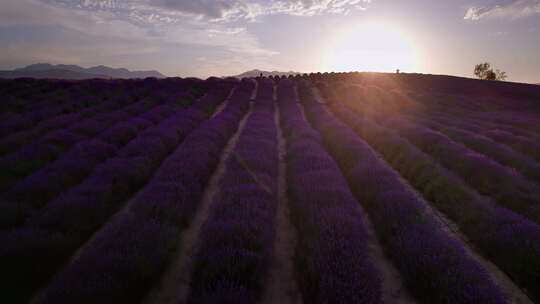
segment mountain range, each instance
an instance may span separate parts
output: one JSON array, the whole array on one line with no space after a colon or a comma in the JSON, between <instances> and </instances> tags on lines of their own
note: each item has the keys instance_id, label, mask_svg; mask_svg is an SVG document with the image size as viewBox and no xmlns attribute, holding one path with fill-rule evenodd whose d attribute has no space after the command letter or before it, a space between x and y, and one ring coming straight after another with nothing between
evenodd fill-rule
<instances>
[{"instance_id":1,"label":"mountain range","mask_svg":"<svg viewBox=\"0 0 540 304\"><path fill-rule=\"evenodd\" d=\"M39 63L30 65L23 68L7 71L0 71L0 78L16 78L23 77L40 78L63 79L72 79L77 80L81 79L104 78L145 78L150 77L161 78L165 78L166 76L157 71L152 70L148 71L133 71L123 68L113 68L101 65L89 68L85 68L75 65L66 65L62 64L54 65L46 63Z\"/></svg>"}]
</instances>

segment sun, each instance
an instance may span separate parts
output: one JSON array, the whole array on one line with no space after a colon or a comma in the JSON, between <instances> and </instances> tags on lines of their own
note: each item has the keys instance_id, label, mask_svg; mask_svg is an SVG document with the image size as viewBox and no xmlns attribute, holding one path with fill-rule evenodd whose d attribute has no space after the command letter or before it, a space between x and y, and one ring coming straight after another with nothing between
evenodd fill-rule
<instances>
[{"instance_id":1,"label":"sun","mask_svg":"<svg viewBox=\"0 0 540 304\"><path fill-rule=\"evenodd\" d=\"M417 58L415 49L411 41L402 31L388 23L376 22L366 22L355 26L341 33L332 44L327 53L323 63L324 70L337 71L341 72L346 71L362 71L385 72L392 72L398 69L405 71L413 71L417 69Z\"/></svg>"}]
</instances>

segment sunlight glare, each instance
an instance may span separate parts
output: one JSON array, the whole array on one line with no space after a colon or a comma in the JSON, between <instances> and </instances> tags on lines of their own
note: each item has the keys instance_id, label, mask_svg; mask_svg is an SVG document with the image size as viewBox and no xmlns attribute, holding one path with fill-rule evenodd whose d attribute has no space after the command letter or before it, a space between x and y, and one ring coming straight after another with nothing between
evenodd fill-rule
<instances>
[{"instance_id":1,"label":"sunlight glare","mask_svg":"<svg viewBox=\"0 0 540 304\"><path fill-rule=\"evenodd\" d=\"M386 23L374 22L365 23L359 24L339 35L333 45L330 49L323 64L325 70L336 71L361 71L384 72L394 72L398 69L411 72L417 68L417 57L413 45L406 35L397 28Z\"/></svg>"}]
</instances>

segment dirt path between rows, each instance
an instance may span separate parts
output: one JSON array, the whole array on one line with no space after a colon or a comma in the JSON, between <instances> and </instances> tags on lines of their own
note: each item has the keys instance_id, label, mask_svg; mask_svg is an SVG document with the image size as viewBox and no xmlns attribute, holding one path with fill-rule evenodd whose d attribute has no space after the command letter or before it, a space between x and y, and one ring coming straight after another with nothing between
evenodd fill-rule
<instances>
[{"instance_id":1,"label":"dirt path between rows","mask_svg":"<svg viewBox=\"0 0 540 304\"><path fill-rule=\"evenodd\" d=\"M312 87L312 91L316 100L320 103L325 104L327 103L325 99L323 98L321 93L319 89L317 87L313 86Z\"/></svg>"},{"instance_id":2,"label":"dirt path between rows","mask_svg":"<svg viewBox=\"0 0 540 304\"><path fill-rule=\"evenodd\" d=\"M212 118L216 116L223 111L223 109L227 106L237 87L233 87L230 91L228 95L225 99L215 110L211 117Z\"/></svg>"},{"instance_id":3,"label":"dirt path between rows","mask_svg":"<svg viewBox=\"0 0 540 304\"><path fill-rule=\"evenodd\" d=\"M296 281L294 262L294 258L297 239L297 232L291 221L288 197L287 192L286 167L286 145L280 124L280 117L279 106L276 101L275 106L275 121L277 130L279 161L278 190L278 202L276 216L276 238L274 243L272 260L270 266L269 276L266 283L261 303L266 304L280 303L281 304L291 304L302 303L302 296L298 288Z\"/></svg>"},{"instance_id":4,"label":"dirt path between rows","mask_svg":"<svg viewBox=\"0 0 540 304\"><path fill-rule=\"evenodd\" d=\"M253 106L254 105L250 104L250 109L240 122L237 132L233 135L227 144L222 154L217 168L212 176L206 189L199 207L188 229L183 231L179 240L178 250L160 281L142 302L147 304L152 303L166 304L167 303L184 303L189 294L190 290L190 282L192 270L192 260L194 256L198 251L200 230L209 215L210 207L213 199L219 190L219 183L226 169L226 162L234 150L235 146L247 120L251 113Z\"/></svg>"}]
</instances>

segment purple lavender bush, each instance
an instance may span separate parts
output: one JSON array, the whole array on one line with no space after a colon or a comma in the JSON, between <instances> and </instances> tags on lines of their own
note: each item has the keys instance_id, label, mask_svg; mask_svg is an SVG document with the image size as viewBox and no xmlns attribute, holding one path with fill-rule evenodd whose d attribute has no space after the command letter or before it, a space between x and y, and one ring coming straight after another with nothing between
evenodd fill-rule
<instances>
[{"instance_id":1,"label":"purple lavender bush","mask_svg":"<svg viewBox=\"0 0 540 304\"><path fill-rule=\"evenodd\" d=\"M465 252L461 244L445 232L431 214L426 211L425 203L403 184L399 176L377 157L371 148L350 129L335 119L327 110L325 106L315 102L309 86L301 82L300 89L302 102L306 105L307 115L310 121L323 137L325 145L340 166L346 177L353 192L366 209L372 220L376 231L384 246L385 250L400 271L408 288L421 302L432 303L506 303L506 296L490 277L482 266Z\"/></svg>"},{"instance_id":2,"label":"purple lavender bush","mask_svg":"<svg viewBox=\"0 0 540 304\"><path fill-rule=\"evenodd\" d=\"M64 193L52 201L44 208L28 219L25 225L2 234L0 238L9 240L18 239L23 231L31 230L30 235L22 234L26 239L20 246L16 244L0 253L0 262L7 274L0 279L10 292L5 296L14 301L21 301L26 298L61 266L72 253L83 243L120 208L126 200L149 180L152 174L174 147L168 147L171 132L184 128L194 129L207 117L196 110L186 109L175 114L158 125L143 132L118 152L119 156L109 159L96 167L92 174L77 186ZM59 239L58 242L43 243L42 239ZM201 102L218 105L216 100L201 100ZM144 134L153 129L164 131L159 134L152 132ZM32 235L36 235L36 242L32 242ZM177 142L181 142L184 138L177 137ZM40 250L30 250L36 247ZM193 120L194 115L199 118Z\"/></svg>"},{"instance_id":3,"label":"purple lavender bush","mask_svg":"<svg viewBox=\"0 0 540 304\"><path fill-rule=\"evenodd\" d=\"M52 282L44 291L37 303L91 303L114 300L118 302L138 301L162 272L176 249L180 231L186 228L196 210L207 183L219 161L219 155L236 129L240 120L248 108L249 95L237 90L224 110L188 135L181 145L174 151L160 167L148 184L134 197L128 202L129 208L110 222L83 251L78 259L69 264ZM106 272L108 284L103 284L103 276ZM251 87L248 82L245 91Z\"/></svg>"},{"instance_id":4,"label":"purple lavender bush","mask_svg":"<svg viewBox=\"0 0 540 304\"><path fill-rule=\"evenodd\" d=\"M260 80L259 89L263 88L257 96L253 111L247 120L235 148L227 161L225 172L220 182L219 192L213 199L208 219L203 224L199 249L193 260L194 265L191 283L191 292L188 298L188 303L232 302L251 303L259 299L262 293L264 278L269 266L271 252L274 239L275 215L277 203L278 154L277 147L277 131L274 119L274 108L270 102L273 95L273 83L267 80ZM272 96L268 95L271 90Z\"/></svg>"},{"instance_id":5,"label":"purple lavender bush","mask_svg":"<svg viewBox=\"0 0 540 304\"><path fill-rule=\"evenodd\" d=\"M470 185L483 194L491 196L501 205L520 213L536 222L540 222L540 187L521 176L511 169L501 165L486 156L473 151L453 141L443 134L400 118L389 121L386 125L392 125L396 131L447 168L459 175Z\"/></svg>"},{"instance_id":6,"label":"purple lavender bush","mask_svg":"<svg viewBox=\"0 0 540 304\"><path fill-rule=\"evenodd\" d=\"M379 275L368 254L368 244L366 227L363 221L363 212L348 187L346 180L341 174L337 165L324 149L319 138L313 134L313 130L303 118L298 105L290 89L292 85L280 82L279 94L281 121L287 142L287 181L293 221L298 230L299 241L296 250L295 261L298 280L305 303L381 303L381 289Z\"/></svg>"},{"instance_id":7,"label":"purple lavender bush","mask_svg":"<svg viewBox=\"0 0 540 304\"><path fill-rule=\"evenodd\" d=\"M490 259L513 278L520 285L529 291L532 297L538 297L536 285L540 284L537 274L540 270L540 226L524 217L484 199L477 195L460 179L440 166L428 155L424 153L389 129L382 127L367 119L360 117L338 103L332 105L332 109L337 116L355 129L358 134L364 138L381 153L388 162L397 170L436 207L450 218L479 250L485 257Z\"/></svg>"}]
</instances>

